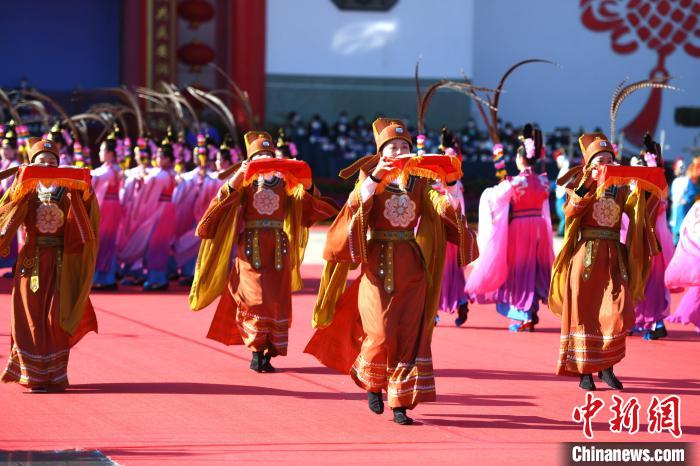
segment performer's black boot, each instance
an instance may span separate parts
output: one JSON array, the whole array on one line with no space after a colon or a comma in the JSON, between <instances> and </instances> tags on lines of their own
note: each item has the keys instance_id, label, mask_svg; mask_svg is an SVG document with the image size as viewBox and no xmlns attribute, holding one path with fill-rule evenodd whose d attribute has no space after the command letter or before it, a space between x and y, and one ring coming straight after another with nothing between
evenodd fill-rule
<instances>
[{"instance_id":1,"label":"performer's black boot","mask_svg":"<svg viewBox=\"0 0 700 466\"><path fill-rule=\"evenodd\" d=\"M655 327L653 334L653 338L654 340L667 337L668 333L666 328L662 320L661 322L656 324Z\"/></svg>"},{"instance_id":2,"label":"performer's black boot","mask_svg":"<svg viewBox=\"0 0 700 466\"><path fill-rule=\"evenodd\" d=\"M455 325L459 327L463 325L468 319L468 313L469 311L468 302L464 302L459 305L458 310L458 316L455 320Z\"/></svg>"},{"instance_id":3,"label":"performer's black boot","mask_svg":"<svg viewBox=\"0 0 700 466\"><path fill-rule=\"evenodd\" d=\"M267 372L271 373L276 371L276 370L271 364L271 355L268 353L262 357L262 372Z\"/></svg>"},{"instance_id":4,"label":"performer's black boot","mask_svg":"<svg viewBox=\"0 0 700 466\"><path fill-rule=\"evenodd\" d=\"M603 380L607 385L614 389L619 390L623 390L623 385L613 372L613 368L611 367L598 373L599 378Z\"/></svg>"},{"instance_id":5,"label":"performer's black boot","mask_svg":"<svg viewBox=\"0 0 700 466\"><path fill-rule=\"evenodd\" d=\"M398 424L403 425L411 425L414 420L406 415L406 408L392 408L393 414L393 421Z\"/></svg>"},{"instance_id":6,"label":"performer's black boot","mask_svg":"<svg viewBox=\"0 0 700 466\"><path fill-rule=\"evenodd\" d=\"M589 391L595 391L596 389L593 379L592 374L584 374L580 375L580 382L579 386L583 389Z\"/></svg>"},{"instance_id":7,"label":"performer's black boot","mask_svg":"<svg viewBox=\"0 0 700 466\"><path fill-rule=\"evenodd\" d=\"M536 311L534 311L532 315L532 324L530 328L530 332L534 332L535 328L535 327L539 322L538 312Z\"/></svg>"},{"instance_id":8,"label":"performer's black boot","mask_svg":"<svg viewBox=\"0 0 700 466\"><path fill-rule=\"evenodd\" d=\"M368 391L368 401L369 409L373 412L377 414L382 414L384 411L384 405L382 397L382 392L374 392Z\"/></svg>"},{"instance_id":9,"label":"performer's black boot","mask_svg":"<svg viewBox=\"0 0 700 466\"><path fill-rule=\"evenodd\" d=\"M261 351L257 351L252 353L252 359L250 364L250 368L255 371L259 373L263 371L263 354Z\"/></svg>"}]
</instances>

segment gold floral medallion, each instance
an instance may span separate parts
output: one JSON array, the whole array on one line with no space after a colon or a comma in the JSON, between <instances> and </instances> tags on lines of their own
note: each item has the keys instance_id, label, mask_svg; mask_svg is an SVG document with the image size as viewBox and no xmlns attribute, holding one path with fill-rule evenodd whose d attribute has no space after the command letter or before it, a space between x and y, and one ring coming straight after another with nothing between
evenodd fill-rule
<instances>
[{"instance_id":1,"label":"gold floral medallion","mask_svg":"<svg viewBox=\"0 0 700 466\"><path fill-rule=\"evenodd\" d=\"M385 201L384 217L390 222L392 226L405 228L409 226L416 216L416 203L406 194L402 194L400 195L393 195Z\"/></svg>"},{"instance_id":2,"label":"gold floral medallion","mask_svg":"<svg viewBox=\"0 0 700 466\"><path fill-rule=\"evenodd\" d=\"M604 197L595 201L593 208L593 218L600 226L607 227L614 227L620 219L621 211L620 207L613 198L608 197Z\"/></svg>"},{"instance_id":3,"label":"gold floral medallion","mask_svg":"<svg viewBox=\"0 0 700 466\"><path fill-rule=\"evenodd\" d=\"M253 206L257 212L263 215L269 215L278 210L280 203L280 196L272 190L264 188L263 189L256 191L253 198Z\"/></svg>"}]
</instances>

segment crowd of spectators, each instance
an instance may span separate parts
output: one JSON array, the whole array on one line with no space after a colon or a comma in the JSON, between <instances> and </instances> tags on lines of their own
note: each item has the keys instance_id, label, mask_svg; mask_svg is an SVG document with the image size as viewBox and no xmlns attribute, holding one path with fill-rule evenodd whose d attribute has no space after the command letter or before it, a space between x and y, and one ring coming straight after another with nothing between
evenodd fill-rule
<instances>
[{"instance_id":1,"label":"crowd of spectators","mask_svg":"<svg viewBox=\"0 0 700 466\"><path fill-rule=\"evenodd\" d=\"M305 122L297 112L290 112L285 123L281 126L287 137L292 139L298 148L300 158L308 162L313 168L315 177L326 178L334 178L339 170L361 157L376 151L371 125L371 121L360 115L351 118L347 113L341 112L334 123L315 115ZM469 119L462 128L450 128L460 142L465 163L490 163L492 159L492 143L487 132L479 127L474 119ZM554 157L562 151L576 156L578 151L577 142L577 132L561 127L545 134L546 151L545 162L548 167L554 166ZM510 122L501 122L499 129L507 163L513 158L519 144L518 138L520 127ZM426 153L436 152L439 145L441 127L426 127ZM414 138L417 132L413 121L405 121Z\"/></svg>"}]
</instances>

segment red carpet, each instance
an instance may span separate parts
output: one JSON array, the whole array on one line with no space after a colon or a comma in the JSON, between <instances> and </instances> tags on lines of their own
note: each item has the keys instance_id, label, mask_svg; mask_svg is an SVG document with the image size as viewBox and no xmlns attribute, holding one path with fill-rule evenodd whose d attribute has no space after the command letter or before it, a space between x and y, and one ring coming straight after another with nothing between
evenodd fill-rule
<instances>
[{"instance_id":1,"label":"red carpet","mask_svg":"<svg viewBox=\"0 0 700 466\"><path fill-rule=\"evenodd\" d=\"M578 425L571 420L572 408L585 402L576 380L554 376L559 337L558 321L546 310L541 311L542 321L537 333L511 334L505 330L507 323L491 306L473 306L466 328L454 328L451 316L445 316L435 334L433 346L439 401L422 405L412 412L419 425L408 427L393 425L389 412L377 417L366 408L366 395L345 376L331 372L301 352L311 334L310 313L321 267L308 265L304 270L309 291L294 296L295 314L288 357L275 359L278 374L256 374L248 369L249 353L242 347L226 347L204 338L214 311L189 312L184 289L162 294L144 294L135 290L93 295L101 333L88 335L71 354L69 373L72 388L64 394L32 395L17 385L0 385L0 450L97 449L120 464L241 464L245 463L330 464L520 464L531 459L546 465L559 463L559 442L585 440ZM610 394L599 381L597 395L607 402L594 421L595 441L674 441L669 433L648 435L646 411L651 396L681 395L683 441L696 442L700 439L699 338L692 329L672 325L666 340L649 342L634 337L628 340L628 357L615 369L627 387L622 397L638 396L642 407L640 433L633 435L608 433ZM9 349L9 281L2 279L0 301L0 364L4 365Z\"/></svg>"}]
</instances>

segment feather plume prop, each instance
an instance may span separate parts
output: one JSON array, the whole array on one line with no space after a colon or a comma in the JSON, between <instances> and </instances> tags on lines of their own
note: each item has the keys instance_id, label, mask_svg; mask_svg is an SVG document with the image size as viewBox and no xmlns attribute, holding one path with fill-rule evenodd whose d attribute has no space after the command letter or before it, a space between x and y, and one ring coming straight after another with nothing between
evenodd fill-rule
<instances>
[{"instance_id":1,"label":"feather plume prop","mask_svg":"<svg viewBox=\"0 0 700 466\"><path fill-rule=\"evenodd\" d=\"M213 67L216 71L226 79L233 91L233 95L241 106L245 114L249 124L252 128L258 126L258 122L254 116L251 102L247 92L243 91L227 73L217 65L210 62L209 66Z\"/></svg>"},{"instance_id":2,"label":"feather plume prop","mask_svg":"<svg viewBox=\"0 0 700 466\"><path fill-rule=\"evenodd\" d=\"M14 107L11 100L8 95L4 91L4 90L0 88L0 103L4 105L8 110L12 118L18 125L23 123L18 112Z\"/></svg>"},{"instance_id":3,"label":"feather plume prop","mask_svg":"<svg viewBox=\"0 0 700 466\"><path fill-rule=\"evenodd\" d=\"M487 115L481 103L477 100L477 106L486 126L493 143L497 144L501 142L498 134L498 110L501 94L503 92L504 86L509 76L519 68L525 65L535 63L543 63L555 65L557 63L543 59L527 59L516 63L510 67L506 71L502 76L494 93L493 98L489 98L490 108L489 116Z\"/></svg>"},{"instance_id":4,"label":"feather plume prop","mask_svg":"<svg viewBox=\"0 0 700 466\"><path fill-rule=\"evenodd\" d=\"M61 120L65 120L69 126L72 132L77 135L78 133L77 129L70 119L68 115L60 104L58 104L55 100L44 94L38 91L34 90L26 90L21 93L47 103L51 105L61 117Z\"/></svg>"},{"instance_id":5,"label":"feather plume prop","mask_svg":"<svg viewBox=\"0 0 700 466\"><path fill-rule=\"evenodd\" d=\"M421 90L419 75L419 67L420 61L417 61L415 69L415 80L417 99L417 116L418 132L422 134L424 130L424 118L432 98L439 89L447 89L455 91L467 96L493 110L495 109L490 102L476 93L477 91L482 92L496 92L496 89L474 86L470 83L445 80L440 80L430 85L423 94Z\"/></svg>"},{"instance_id":6,"label":"feather plume prop","mask_svg":"<svg viewBox=\"0 0 700 466\"><path fill-rule=\"evenodd\" d=\"M222 100L218 97L209 92L205 92L191 86L186 89L194 98L209 108L222 119L229 133L234 139L235 144L239 146L237 126L235 119L230 110Z\"/></svg>"},{"instance_id":7,"label":"feather plume prop","mask_svg":"<svg viewBox=\"0 0 700 466\"><path fill-rule=\"evenodd\" d=\"M680 89L667 83L670 78L662 78L658 79L647 79L635 82L625 86L627 79L624 80L618 85L613 94L610 110L610 141L615 141L615 122L618 111L623 101L630 95L640 89L657 88L672 90L680 90Z\"/></svg>"},{"instance_id":8,"label":"feather plume prop","mask_svg":"<svg viewBox=\"0 0 700 466\"><path fill-rule=\"evenodd\" d=\"M117 97L123 104L130 109L130 113L135 117L137 125L137 137L142 137L144 133L148 130L139 105L137 97L130 91L128 89L115 87L116 88L100 88L92 90L79 91L79 94L99 94Z\"/></svg>"}]
</instances>

